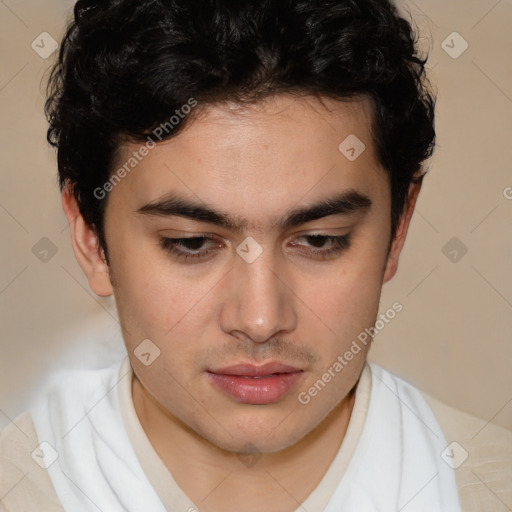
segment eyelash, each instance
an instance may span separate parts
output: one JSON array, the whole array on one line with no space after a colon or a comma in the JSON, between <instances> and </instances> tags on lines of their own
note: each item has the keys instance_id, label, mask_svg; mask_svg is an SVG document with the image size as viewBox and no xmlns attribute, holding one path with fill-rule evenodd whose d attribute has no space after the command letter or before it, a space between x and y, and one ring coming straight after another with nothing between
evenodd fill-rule
<instances>
[{"instance_id":1,"label":"eyelash","mask_svg":"<svg viewBox=\"0 0 512 512\"><path fill-rule=\"evenodd\" d=\"M197 250L201 252L191 253L178 248L191 241L208 241L215 242L214 238L203 236L198 237L176 238L161 237L160 242L161 247L179 260L185 261L198 260L203 260L207 258L209 254L215 251L215 249ZM299 238L306 238L329 242L333 245L329 250L317 249L319 250L308 250L309 255L317 259L324 260L336 254L339 254L350 247L351 239L351 234L340 236L316 235L304 235Z\"/></svg>"}]
</instances>

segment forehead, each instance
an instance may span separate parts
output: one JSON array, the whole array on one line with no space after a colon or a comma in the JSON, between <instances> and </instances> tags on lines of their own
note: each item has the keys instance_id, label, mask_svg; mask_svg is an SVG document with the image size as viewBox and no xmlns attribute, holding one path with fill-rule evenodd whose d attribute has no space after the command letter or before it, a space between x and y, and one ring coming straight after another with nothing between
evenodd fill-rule
<instances>
[{"instance_id":1,"label":"forehead","mask_svg":"<svg viewBox=\"0 0 512 512\"><path fill-rule=\"evenodd\" d=\"M194 145L197 152L197 142L201 141L201 150L227 157L226 151L242 153L253 149L260 150L271 149L276 152L280 146L289 157L308 152L308 148L300 145L304 142L308 142L309 152L319 149L337 149L340 137L353 133L364 139L370 149L372 145L370 138L373 115L373 107L371 101L365 97L343 101L323 97L305 96L296 96L289 94L281 94L268 97L256 103L242 104L227 101L212 105L199 106L193 114L193 120L176 140L183 149Z\"/></svg>"},{"instance_id":2,"label":"forehead","mask_svg":"<svg viewBox=\"0 0 512 512\"><path fill-rule=\"evenodd\" d=\"M314 200L340 189L356 189L368 195L373 184L382 183L383 175L374 154L374 146L371 134L372 106L368 99L362 98L352 101L339 101L323 98L278 95L258 103L244 106L228 102L206 106L199 105L197 113L178 135L160 143L146 155L112 193L112 199L122 194L133 210L170 192L177 191L195 201L202 200L224 211L231 210L240 217L249 218L259 211L268 211L276 215L281 207L291 207L305 198ZM357 159L351 160L339 148L346 139L360 141L366 148ZM121 166L141 144L122 146L116 166Z\"/></svg>"}]
</instances>

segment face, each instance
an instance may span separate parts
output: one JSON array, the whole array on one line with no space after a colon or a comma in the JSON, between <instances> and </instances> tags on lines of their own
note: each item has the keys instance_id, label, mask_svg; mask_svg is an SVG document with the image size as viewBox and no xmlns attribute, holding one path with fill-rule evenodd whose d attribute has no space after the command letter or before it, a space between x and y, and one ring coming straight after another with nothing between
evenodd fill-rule
<instances>
[{"instance_id":1,"label":"face","mask_svg":"<svg viewBox=\"0 0 512 512\"><path fill-rule=\"evenodd\" d=\"M376 159L370 129L372 111L369 101L340 102L280 95L243 110L232 105L209 106L175 138L157 145L110 193L105 218L105 232L109 253L113 288L123 334L135 375L149 396L173 420L224 450L237 451L249 442L263 452L276 452L297 443L340 407L361 372L369 345L360 344L360 351L339 368L335 363L348 351L361 332L375 324L382 284L394 274L401 245L397 240L388 258L391 208L389 178ZM108 294L107 274L97 261L86 270L92 289L102 295ZM355 135L367 147L355 160L351 151L343 153L338 147L350 135ZM116 168L121 167L142 144L122 146ZM308 392L323 375L324 385Z\"/></svg>"}]
</instances>

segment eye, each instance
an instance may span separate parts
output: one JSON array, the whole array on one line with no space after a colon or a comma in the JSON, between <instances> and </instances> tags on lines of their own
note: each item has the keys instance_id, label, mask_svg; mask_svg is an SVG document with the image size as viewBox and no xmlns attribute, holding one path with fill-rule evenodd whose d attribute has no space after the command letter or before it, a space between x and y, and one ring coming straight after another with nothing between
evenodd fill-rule
<instances>
[{"instance_id":1,"label":"eye","mask_svg":"<svg viewBox=\"0 0 512 512\"><path fill-rule=\"evenodd\" d=\"M350 247L351 238L349 234L341 236L332 236L317 234L313 235L305 235L299 238L308 240L308 246L307 244L305 254L320 259L326 259L337 255ZM296 246L301 244L292 243L292 245Z\"/></svg>"},{"instance_id":2,"label":"eye","mask_svg":"<svg viewBox=\"0 0 512 512\"><path fill-rule=\"evenodd\" d=\"M186 262L199 262L205 260L222 245L212 237L200 236L195 237L177 238L160 237L160 246L178 260ZM350 247L350 234L341 236L332 236L316 234L314 235L305 235L298 238L308 241L307 245L300 244L293 242L291 245L295 247L305 247L305 250L301 250L306 256L321 260L334 257ZM204 247L209 243L210 247Z\"/></svg>"},{"instance_id":3,"label":"eye","mask_svg":"<svg viewBox=\"0 0 512 512\"><path fill-rule=\"evenodd\" d=\"M214 238L201 236L200 237L172 238L162 237L160 240L160 245L167 251L178 259L183 261L198 260L202 260L208 257L215 249L210 248L201 250L205 243L206 242L215 242Z\"/></svg>"}]
</instances>

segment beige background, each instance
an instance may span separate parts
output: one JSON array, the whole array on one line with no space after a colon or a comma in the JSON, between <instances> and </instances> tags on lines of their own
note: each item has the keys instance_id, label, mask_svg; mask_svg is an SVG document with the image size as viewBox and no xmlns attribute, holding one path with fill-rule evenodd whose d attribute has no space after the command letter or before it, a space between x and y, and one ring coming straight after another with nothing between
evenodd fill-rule
<instances>
[{"instance_id":1,"label":"beige background","mask_svg":"<svg viewBox=\"0 0 512 512\"><path fill-rule=\"evenodd\" d=\"M512 121L512 0L418 0L400 3L412 13L423 33L422 43L431 49L431 78L438 91L438 148L418 204L397 276L384 289L380 311L385 312L395 300L402 303L405 309L377 336L370 358L447 403L512 430L512 187ZM0 103L1 121L0 226L1 232L0 309L2 332L0 344L0 428L20 413L45 374L60 365L94 365L111 360L123 349L113 299L98 298L90 291L73 254L56 184L56 157L46 144L41 80L52 58L45 60L31 48L32 41L40 42L43 31L60 40L72 3L63 1L0 0ZM32 251L43 237L50 239L57 252L44 263ZM462 48L463 40L451 35L456 30L470 47L456 59L441 47L444 40L452 54ZM456 236L455 247L443 248Z\"/></svg>"}]
</instances>

